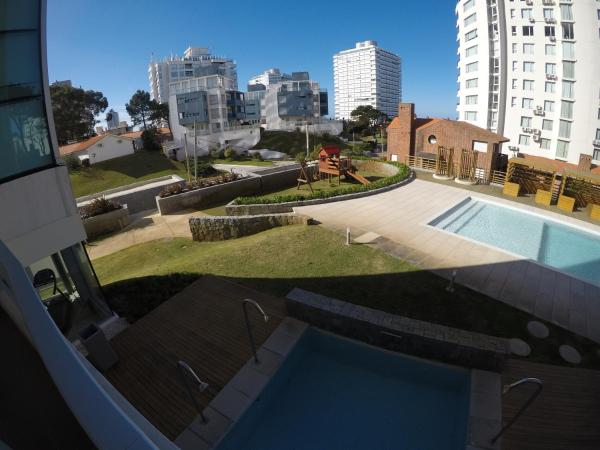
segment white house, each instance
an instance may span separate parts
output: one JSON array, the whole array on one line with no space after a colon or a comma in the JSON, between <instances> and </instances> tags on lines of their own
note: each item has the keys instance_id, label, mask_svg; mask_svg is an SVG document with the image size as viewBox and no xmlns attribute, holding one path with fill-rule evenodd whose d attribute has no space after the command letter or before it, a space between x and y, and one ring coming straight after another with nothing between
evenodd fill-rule
<instances>
[{"instance_id":1,"label":"white house","mask_svg":"<svg viewBox=\"0 0 600 450\"><path fill-rule=\"evenodd\" d=\"M83 141L59 147L60 156L72 155L77 157L82 161L87 159L91 165L111 159L129 155L134 153L134 139L122 135L102 134Z\"/></svg>"}]
</instances>

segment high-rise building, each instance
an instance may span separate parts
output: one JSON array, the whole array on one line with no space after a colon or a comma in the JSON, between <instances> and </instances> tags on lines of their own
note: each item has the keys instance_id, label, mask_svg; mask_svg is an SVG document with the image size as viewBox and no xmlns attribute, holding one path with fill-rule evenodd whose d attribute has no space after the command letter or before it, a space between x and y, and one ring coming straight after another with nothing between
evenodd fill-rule
<instances>
[{"instance_id":1,"label":"high-rise building","mask_svg":"<svg viewBox=\"0 0 600 450\"><path fill-rule=\"evenodd\" d=\"M234 88L237 91L237 67L235 62L231 59L210 54L209 49L202 47L190 47L185 50L183 57L175 56L159 61L151 61L149 65L148 72L150 87L150 92L153 99L161 103L166 103L169 99L169 84L187 79L202 77L213 75L221 75L227 78L233 82Z\"/></svg>"},{"instance_id":2,"label":"high-rise building","mask_svg":"<svg viewBox=\"0 0 600 450\"><path fill-rule=\"evenodd\" d=\"M291 80L291 75L283 73L277 68L271 68L258 75L251 78L248 82L248 89L250 90L251 86L262 85L266 87L270 85L279 83L283 81L287 81Z\"/></svg>"},{"instance_id":3,"label":"high-rise building","mask_svg":"<svg viewBox=\"0 0 600 450\"><path fill-rule=\"evenodd\" d=\"M362 105L370 105L391 117L396 116L398 112L398 105L402 98L401 85L401 61L400 57L377 46L377 42L370 40L356 43L355 48L341 51L333 56L335 97L335 119L348 119L354 109Z\"/></svg>"},{"instance_id":4,"label":"high-rise building","mask_svg":"<svg viewBox=\"0 0 600 450\"><path fill-rule=\"evenodd\" d=\"M108 131L119 127L119 116L118 112L117 112L112 109L110 109L106 115L106 119Z\"/></svg>"},{"instance_id":5,"label":"high-rise building","mask_svg":"<svg viewBox=\"0 0 600 450\"><path fill-rule=\"evenodd\" d=\"M600 36L600 5L597 0L555 1L460 0L456 7L458 38L458 112L459 118L503 135L511 140L503 149L504 154L518 153L560 160L578 164L581 155L591 155L595 162L600 162L600 76Z\"/></svg>"}]
</instances>

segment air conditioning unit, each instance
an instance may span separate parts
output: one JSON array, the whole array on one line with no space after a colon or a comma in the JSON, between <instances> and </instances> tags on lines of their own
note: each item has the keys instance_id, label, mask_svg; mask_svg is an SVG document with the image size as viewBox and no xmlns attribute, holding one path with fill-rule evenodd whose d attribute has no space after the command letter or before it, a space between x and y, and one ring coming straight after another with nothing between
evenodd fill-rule
<instances>
[{"instance_id":1,"label":"air conditioning unit","mask_svg":"<svg viewBox=\"0 0 600 450\"><path fill-rule=\"evenodd\" d=\"M534 135L533 137L533 141L535 142L539 142L541 138L541 136L539 135Z\"/></svg>"},{"instance_id":2,"label":"air conditioning unit","mask_svg":"<svg viewBox=\"0 0 600 450\"><path fill-rule=\"evenodd\" d=\"M534 114L537 115L541 116L544 115L544 111L542 106L537 106L534 111Z\"/></svg>"},{"instance_id":3,"label":"air conditioning unit","mask_svg":"<svg viewBox=\"0 0 600 450\"><path fill-rule=\"evenodd\" d=\"M556 42L556 37L554 36L550 36L549 39L551 42Z\"/></svg>"},{"instance_id":4,"label":"air conditioning unit","mask_svg":"<svg viewBox=\"0 0 600 450\"><path fill-rule=\"evenodd\" d=\"M522 127L522 131L525 133L531 133L531 128L526 127Z\"/></svg>"},{"instance_id":5,"label":"air conditioning unit","mask_svg":"<svg viewBox=\"0 0 600 450\"><path fill-rule=\"evenodd\" d=\"M536 22L535 18L531 17L529 18L529 22L534 23Z\"/></svg>"},{"instance_id":6,"label":"air conditioning unit","mask_svg":"<svg viewBox=\"0 0 600 450\"><path fill-rule=\"evenodd\" d=\"M600 147L600 140L593 140L593 146Z\"/></svg>"},{"instance_id":7,"label":"air conditioning unit","mask_svg":"<svg viewBox=\"0 0 600 450\"><path fill-rule=\"evenodd\" d=\"M542 0L542 4L547 6L552 5L554 5L554 0Z\"/></svg>"},{"instance_id":8,"label":"air conditioning unit","mask_svg":"<svg viewBox=\"0 0 600 450\"><path fill-rule=\"evenodd\" d=\"M533 0L526 0L526 4L530 6L534 5L533 4Z\"/></svg>"},{"instance_id":9,"label":"air conditioning unit","mask_svg":"<svg viewBox=\"0 0 600 450\"><path fill-rule=\"evenodd\" d=\"M541 135L541 131L538 129L532 129L531 131L533 134L538 136Z\"/></svg>"},{"instance_id":10,"label":"air conditioning unit","mask_svg":"<svg viewBox=\"0 0 600 450\"><path fill-rule=\"evenodd\" d=\"M551 24L556 23L556 20L553 18L545 18L545 22Z\"/></svg>"},{"instance_id":11,"label":"air conditioning unit","mask_svg":"<svg viewBox=\"0 0 600 450\"><path fill-rule=\"evenodd\" d=\"M546 78L549 80L557 80L557 76L554 74L546 74Z\"/></svg>"}]
</instances>

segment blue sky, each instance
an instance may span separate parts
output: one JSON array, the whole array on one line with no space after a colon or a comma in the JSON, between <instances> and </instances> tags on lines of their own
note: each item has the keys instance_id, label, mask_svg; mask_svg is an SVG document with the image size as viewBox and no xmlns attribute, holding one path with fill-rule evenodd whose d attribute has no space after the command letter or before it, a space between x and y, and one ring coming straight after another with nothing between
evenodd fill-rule
<instances>
[{"instance_id":1,"label":"blue sky","mask_svg":"<svg viewBox=\"0 0 600 450\"><path fill-rule=\"evenodd\" d=\"M354 47L355 42L370 39L377 40L380 46L401 56L403 76L403 100L416 103L417 115L455 117L456 89L456 46L454 0L421 0L417 2L368 2L355 0L318 2L264 2L176 0L165 1L103 0L48 0L48 60L50 81L71 79L76 86L103 91L110 104L125 119L125 104L137 89L149 90L147 65L153 53L159 59L172 53L181 55L187 46L208 46L213 53L233 58L238 64L239 90L244 90L248 78L271 67L277 67L286 72L307 70L333 96L332 55L338 51ZM333 99L330 97L330 114L333 114Z\"/></svg>"}]
</instances>

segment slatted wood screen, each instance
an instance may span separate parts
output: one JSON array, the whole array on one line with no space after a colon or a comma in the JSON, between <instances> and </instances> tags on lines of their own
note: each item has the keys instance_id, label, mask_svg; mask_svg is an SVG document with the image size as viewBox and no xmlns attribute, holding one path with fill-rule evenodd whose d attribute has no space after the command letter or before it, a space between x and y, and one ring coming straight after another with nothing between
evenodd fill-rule
<instances>
[{"instance_id":1,"label":"slatted wood screen","mask_svg":"<svg viewBox=\"0 0 600 450\"><path fill-rule=\"evenodd\" d=\"M587 180L565 175L564 178L564 183L563 194L576 199L576 207L586 207L589 203L593 204L600 205L600 185Z\"/></svg>"},{"instance_id":2,"label":"slatted wood screen","mask_svg":"<svg viewBox=\"0 0 600 450\"><path fill-rule=\"evenodd\" d=\"M437 147L436 164L436 169L435 171L436 175L451 177L453 177L455 172L454 163L454 148L448 148L439 146Z\"/></svg>"},{"instance_id":3,"label":"slatted wood screen","mask_svg":"<svg viewBox=\"0 0 600 450\"><path fill-rule=\"evenodd\" d=\"M478 154L477 150L470 150L462 149L460 155L459 166L457 175L458 179L466 181L475 182L476 180L476 174Z\"/></svg>"},{"instance_id":4,"label":"slatted wood screen","mask_svg":"<svg viewBox=\"0 0 600 450\"><path fill-rule=\"evenodd\" d=\"M554 173L532 168L524 165L512 163L509 162L509 167L507 172L506 181L517 183L521 186L521 193L526 194L535 194L539 188L540 189L552 191L554 182Z\"/></svg>"}]
</instances>

